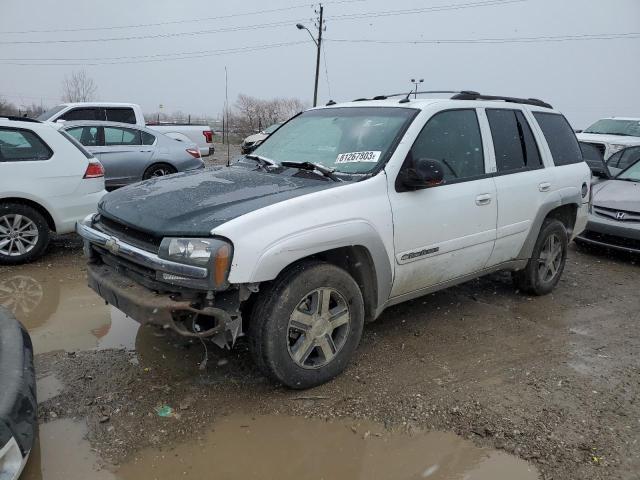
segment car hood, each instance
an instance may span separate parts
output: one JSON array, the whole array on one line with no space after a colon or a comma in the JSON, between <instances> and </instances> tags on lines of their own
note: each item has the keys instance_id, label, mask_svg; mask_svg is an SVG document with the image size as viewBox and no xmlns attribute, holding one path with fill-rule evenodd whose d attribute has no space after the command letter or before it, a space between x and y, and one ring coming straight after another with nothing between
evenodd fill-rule
<instances>
[{"instance_id":1,"label":"car hood","mask_svg":"<svg viewBox=\"0 0 640 480\"><path fill-rule=\"evenodd\" d=\"M261 132L249 136L244 139L243 143L252 143L266 139L269 135Z\"/></svg>"},{"instance_id":2,"label":"car hood","mask_svg":"<svg viewBox=\"0 0 640 480\"><path fill-rule=\"evenodd\" d=\"M579 141L590 142L594 142L607 144L630 145L628 146L636 145L640 145L640 137L632 137L617 135L601 134L585 133L583 132L576 135Z\"/></svg>"},{"instance_id":3,"label":"car hood","mask_svg":"<svg viewBox=\"0 0 640 480\"><path fill-rule=\"evenodd\" d=\"M624 211L636 212L640 213L640 183L613 179L594 184L593 199L593 204L596 206Z\"/></svg>"},{"instance_id":4,"label":"car hood","mask_svg":"<svg viewBox=\"0 0 640 480\"><path fill-rule=\"evenodd\" d=\"M99 204L98 210L101 215L140 231L147 232L154 236L209 236L212 229L223 223L250 212L288 199L345 184L331 181L313 173L291 169L268 171L237 165L195 172L188 172L150 180L125 187L105 195Z\"/></svg>"}]
</instances>

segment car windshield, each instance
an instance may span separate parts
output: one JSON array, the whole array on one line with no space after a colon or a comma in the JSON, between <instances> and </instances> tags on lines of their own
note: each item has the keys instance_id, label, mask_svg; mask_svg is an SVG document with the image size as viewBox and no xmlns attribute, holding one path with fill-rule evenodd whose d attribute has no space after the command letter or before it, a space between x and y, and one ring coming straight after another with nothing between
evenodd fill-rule
<instances>
[{"instance_id":1,"label":"car windshield","mask_svg":"<svg viewBox=\"0 0 640 480\"><path fill-rule=\"evenodd\" d=\"M52 108L39 115L36 119L42 121L46 121L65 108L66 108L66 105L59 105L57 106Z\"/></svg>"},{"instance_id":2,"label":"car windshield","mask_svg":"<svg viewBox=\"0 0 640 480\"><path fill-rule=\"evenodd\" d=\"M277 162L308 162L317 163L343 173L354 174L362 174L370 172L381 162L385 162L392 151L392 146L416 114L416 110L407 108L391 107L344 107L340 108L328 108L308 111L291 120L275 132L255 150L255 154Z\"/></svg>"},{"instance_id":3,"label":"car windshield","mask_svg":"<svg viewBox=\"0 0 640 480\"><path fill-rule=\"evenodd\" d=\"M263 133L267 134L271 134L272 133L279 127L280 127L281 123L277 123L270 126L263 131Z\"/></svg>"},{"instance_id":4,"label":"car windshield","mask_svg":"<svg viewBox=\"0 0 640 480\"><path fill-rule=\"evenodd\" d=\"M636 136L640 137L640 120L603 119L596 122L586 129L584 133L604 134L628 136Z\"/></svg>"},{"instance_id":5,"label":"car windshield","mask_svg":"<svg viewBox=\"0 0 640 480\"><path fill-rule=\"evenodd\" d=\"M618 179L630 181L640 182L640 159L619 174L616 178Z\"/></svg>"}]
</instances>

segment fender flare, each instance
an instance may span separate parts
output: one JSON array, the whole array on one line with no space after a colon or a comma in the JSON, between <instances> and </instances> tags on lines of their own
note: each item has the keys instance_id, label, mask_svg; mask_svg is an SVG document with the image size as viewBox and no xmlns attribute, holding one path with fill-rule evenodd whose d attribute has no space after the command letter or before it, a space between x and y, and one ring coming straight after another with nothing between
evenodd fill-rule
<instances>
[{"instance_id":1,"label":"fender flare","mask_svg":"<svg viewBox=\"0 0 640 480\"><path fill-rule=\"evenodd\" d=\"M345 247L362 246L369 252L375 272L376 289L377 293L376 318L390 295L393 282L393 267L387 250L381 237L371 224L363 220L356 220L340 223L320 226L294 234L278 240L265 248L257 260L251 275L254 282L270 281L276 278L285 268L299 260L327 251Z\"/></svg>"}]
</instances>

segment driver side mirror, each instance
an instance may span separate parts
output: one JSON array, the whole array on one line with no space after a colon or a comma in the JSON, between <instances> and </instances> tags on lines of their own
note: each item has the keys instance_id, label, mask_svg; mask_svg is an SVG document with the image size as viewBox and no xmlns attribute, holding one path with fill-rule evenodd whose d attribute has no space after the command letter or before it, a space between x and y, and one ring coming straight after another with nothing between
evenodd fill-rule
<instances>
[{"instance_id":1,"label":"driver side mirror","mask_svg":"<svg viewBox=\"0 0 640 480\"><path fill-rule=\"evenodd\" d=\"M414 190L427 188L443 184L445 182L443 165L437 160L425 158L420 158L412 161L409 165L405 164L402 175L401 184L408 190Z\"/></svg>"}]
</instances>

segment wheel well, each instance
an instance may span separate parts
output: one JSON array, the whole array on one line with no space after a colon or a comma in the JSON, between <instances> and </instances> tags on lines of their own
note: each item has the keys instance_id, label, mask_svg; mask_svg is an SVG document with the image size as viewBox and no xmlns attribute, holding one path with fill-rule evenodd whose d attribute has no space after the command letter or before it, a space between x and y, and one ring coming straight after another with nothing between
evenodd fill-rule
<instances>
[{"instance_id":1,"label":"wheel well","mask_svg":"<svg viewBox=\"0 0 640 480\"><path fill-rule=\"evenodd\" d=\"M0 199L0 204L7 203L11 203L18 204L27 205L33 208L43 215L51 231L56 232L56 227L53 218L47 210L43 206L36 202L28 199L11 197Z\"/></svg>"},{"instance_id":2,"label":"wheel well","mask_svg":"<svg viewBox=\"0 0 640 480\"><path fill-rule=\"evenodd\" d=\"M563 205L552 210L547 214L546 219L556 219L563 223L566 229L569 236L571 236L574 228L577 215L577 211L578 207L574 204L566 204L568 205Z\"/></svg>"}]
</instances>

